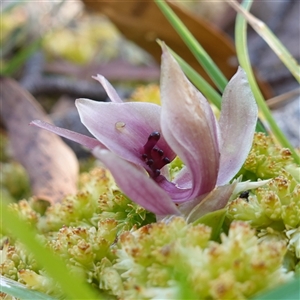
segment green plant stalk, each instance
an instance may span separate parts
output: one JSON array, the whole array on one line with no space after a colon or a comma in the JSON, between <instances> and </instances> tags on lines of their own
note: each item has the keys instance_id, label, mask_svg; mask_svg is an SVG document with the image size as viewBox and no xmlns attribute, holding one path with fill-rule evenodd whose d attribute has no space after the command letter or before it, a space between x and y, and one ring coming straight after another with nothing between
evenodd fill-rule
<instances>
[{"instance_id":1,"label":"green plant stalk","mask_svg":"<svg viewBox=\"0 0 300 300\"><path fill-rule=\"evenodd\" d=\"M282 132L274 119L258 86L254 76L249 57L247 46L247 23L242 15L238 14L236 19L235 34L235 38L237 54L238 59L239 63L244 70L247 74L249 82L256 100L259 108L270 126L271 130L275 137L281 145L283 147L289 148L291 152L296 163L300 163L300 158L298 154ZM246 9L250 9L251 3L252 5L252 0L244 0L242 5Z\"/></svg>"},{"instance_id":2,"label":"green plant stalk","mask_svg":"<svg viewBox=\"0 0 300 300\"><path fill-rule=\"evenodd\" d=\"M203 48L193 36L182 22L176 15L173 11L166 3L164 0L154 0L155 2L166 17L194 55L200 64L204 69L220 91L223 92L228 82L226 78L211 58Z\"/></svg>"},{"instance_id":3,"label":"green plant stalk","mask_svg":"<svg viewBox=\"0 0 300 300\"><path fill-rule=\"evenodd\" d=\"M55 300L57 299L51 297L48 295L31 289L20 283L9 278L3 277L5 276L0 275L0 290L1 292L14 297L18 299L43 300Z\"/></svg>"},{"instance_id":4,"label":"green plant stalk","mask_svg":"<svg viewBox=\"0 0 300 300\"><path fill-rule=\"evenodd\" d=\"M229 4L237 11L243 15L252 27L264 40L279 58L285 65L289 70L298 82L300 82L300 67L296 61L284 45L280 41L276 36L268 27L265 23L255 17L242 7L234 0L229 0Z\"/></svg>"},{"instance_id":5,"label":"green plant stalk","mask_svg":"<svg viewBox=\"0 0 300 300\"><path fill-rule=\"evenodd\" d=\"M1 75L6 76L12 76L31 55L40 47L42 42L42 38L39 38L34 41L28 46L20 51L16 56L9 61L9 63L2 69L1 67Z\"/></svg>"},{"instance_id":6,"label":"green plant stalk","mask_svg":"<svg viewBox=\"0 0 300 300\"><path fill-rule=\"evenodd\" d=\"M10 233L23 244L30 253L32 253L39 265L43 267L49 276L53 278L61 287L68 299L101 299L99 295L93 292L91 288L80 278L77 277L69 271L65 263L49 249L43 246L36 238L37 232L25 222L19 219L17 215L9 209L5 203L4 199L1 199L1 210L0 212L2 221L0 225L6 230L4 231Z\"/></svg>"}]
</instances>

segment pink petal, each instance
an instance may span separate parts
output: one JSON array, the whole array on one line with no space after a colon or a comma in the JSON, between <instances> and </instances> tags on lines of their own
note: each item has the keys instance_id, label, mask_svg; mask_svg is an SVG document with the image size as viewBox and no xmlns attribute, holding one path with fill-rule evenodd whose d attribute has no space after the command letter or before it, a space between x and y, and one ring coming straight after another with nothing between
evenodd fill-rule
<instances>
[{"instance_id":1,"label":"pink petal","mask_svg":"<svg viewBox=\"0 0 300 300\"><path fill-rule=\"evenodd\" d=\"M90 137L67 129L61 128L40 120L35 120L31 122L30 121L30 125L34 125L41 128L45 129L58 135L66 138L76 142L90 149L92 149L97 146L99 146L105 150L105 146L95 139Z\"/></svg>"},{"instance_id":2,"label":"pink petal","mask_svg":"<svg viewBox=\"0 0 300 300\"><path fill-rule=\"evenodd\" d=\"M178 186L174 183L169 181L163 176L160 176L156 178L155 181L164 191L166 191L173 201L175 203L181 203L185 201L190 198L191 190L191 188L183 188Z\"/></svg>"},{"instance_id":3,"label":"pink petal","mask_svg":"<svg viewBox=\"0 0 300 300\"><path fill-rule=\"evenodd\" d=\"M101 83L101 84L105 90L108 96L112 102L121 103L123 102L121 98L119 96L116 91L113 87L106 79L104 76L98 74L97 76L93 76L94 79Z\"/></svg>"},{"instance_id":4,"label":"pink petal","mask_svg":"<svg viewBox=\"0 0 300 300\"><path fill-rule=\"evenodd\" d=\"M76 105L82 122L93 135L110 150L126 160L145 166L145 162L140 158L144 151L143 147L146 143L150 134L155 131L161 132L160 125L160 106L149 103L136 103L132 102L122 103L107 103L94 101L86 99L76 99ZM162 136L156 145L162 149L167 157L172 160L175 155Z\"/></svg>"},{"instance_id":5,"label":"pink petal","mask_svg":"<svg viewBox=\"0 0 300 300\"><path fill-rule=\"evenodd\" d=\"M150 178L147 175L143 169L124 160L107 150L102 150L99 148L95 148L92 153L102 161L105 166L109 169L118 185L125 194L132 200L146 209L158 215L162 216L172 214L178 215L180 214L176 206L165 192Z\"/></svg>"},{"instance_id":6,"label":"pink petal","mask_svg":"<svg viewBox=\"0 0 300 300\"><path fill-rule=\"evenodd\" d=\"M177 185L183 188L192 188L192 180L190 171L184 166L178 173L174 179L173 182Z\"/></svg>"},{"instance_id":7,"label":"pink petal","mask_svg":"<svg viewBox=\"0 0 300 300\"><path fill-rule=\"evenodd\" d=\"M161 96L162 102L161 123L163 135L168 143L186 165L191 175L193 188L191 192L190 198L192 198L211 191L215 186L217 178L219 165L219 155L217 134L216 121L209 104L202 94L189 82L176 61L163 45L162 65L161 70Z\"/></svg>"},{"instance_id":8,"label":"pink petal","mask_svg":"<svg viewBox=\"0 0 300 300\"><path fill-rule=\"evenodd\" d=\"M192 208L188 215L187 215L186 219L188 223L193 222L200 218L208 213L224 208L227 204L231 196L235 189L237 182L234 183L229 185L227 185L218 187L214 189L214 190L207 194L205 198L202 198L199 204L195 206L191 206ZM188 206L188 203L184 203L182 208L178 208L182 211L184 210L184 206ZM185 210L185 215L187 214L187 210Z\"/></svg>"},{"instance_id":9,"label":"pink petal","mask_svg":"<svg viewBox=\"0 0 300 300\"><path fill-rule=\"evenodd\" d=\"M223 96L221 113L219 123L221 134L220 150L221 154L220 167L218 178L217 185L222 185L229 182L242 166L251 148L258 115L258 109L255 100L248 82L246 74L240 67L237 72L230 81L225 90Z\"/></svg>"}]
</instances>

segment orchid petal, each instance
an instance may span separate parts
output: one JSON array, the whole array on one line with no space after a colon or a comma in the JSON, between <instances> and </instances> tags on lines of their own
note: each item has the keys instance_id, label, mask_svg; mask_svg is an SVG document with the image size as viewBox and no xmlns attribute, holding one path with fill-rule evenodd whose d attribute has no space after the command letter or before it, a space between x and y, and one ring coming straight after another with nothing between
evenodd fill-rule
<instances>
[{"instance_id":1,"label":"orchid petal","mask_svg":"<svg viewBox=\"0 0 300 300\"><path fill-rule=\"evenodd\" d=\"M251 148L258 115L258 109L255 100L248 82L246 74L240 67L237 72L229 82L223 94L221 113L219 123L219 127L221 131L221 136L220 151L221 155L220 162L220 168L217 183L217 185L222 185L229 182L242 166Z\"/></svg>"},{"instance_id":2,"label":"orchid petal","mask_svg":"<svg viewBox=\"0 0 300 300\"><path fill-rule=\"evenodd\" d=\"M137 103L133 102L121 103L108 103L98 102L86 99L77 99L75 103L79 113L81 121L94 136L110 150L128 161L145 166L145 164L141 157L144 152L144 147L150 134L155 131L161 131L160 126L160 106L149 103ZM162 136L157 143L158 147L163 150L165 155L171 160L176 156Z\"/></svg>"},{"instance_id":3,"label":"orchid petal","mask_svg":"<svg viewBox=\"0 0 300 300\"><path fill-rule=\"evenodd\" d=\"M174 203L180 203L185 201L190 197L191 191L190 187L188 188L183 188L179 187L175 184L174 183L169 181L163 176L158 176L160 177L155 178L155 182L164 190L165 190L172 199Z\"/></svg>"},{"instance_id":4,"label":"orchid petal","mask_svg":"<svg viewBox=\"0 0 300 300\"><path fill-rule=\"evenodd\" d=\"M187 169L185 165L178 173L175 177L173 181L174 183L182 188L191 188L192 186L192 181L191 174L188 169Z\"/></svg>"},{"instance_id":5,"label":"orchid petal","mask_svg":"<svg viewBox=\"0 0 300 300\"><path fill-rule=\"evenodd\" d=\"M99 148L95 148L92 153L102 161L105 166L109 169L118 185L127 196L146 209L160 216L172 214L178 215L180 214L176 206L166 192L162 189L150 178L147 175L142 168L132 164L124 160L111 152L107 150L102 150Z\"/></svg>"},{"instance_id":6,"label":"orchid petal","mask_svg":"<svg viewBox=\"0 0 300 300\"><path fill-rule=\"evenodd\" d=\"M235 183L218 187L211 191L205 198L201 200L201 202L192 209L186 218L186 219L188 223L196 221L196 220L205 215L211 212L224 208L228 202L236 186L237 182L235 182Z\"/></svg>"},{"instance_id":7,"label":"orchid petal","mask_svg":"<svg viewBox=\"0 0 300 300\"><path fill-rule=\"evenodd\" d=\"M45 129L58 135L68 139L76 142L90 149L92 149L96 147L97 146L99 146L104 149L107 148L97 140L88 136L66 129L55 126L49 123L45 122L41 120L35 120L29 123L29 125L34 125L41 128Z\"/></svg>"},{"instance_id":8,"label":"orchid petal","mask_svg":"<svg viewBox=\"0 0 300 300\"><path fill-rule=\"evenodd\" d=\"M208 102L200 92L189 82L176 61L163 44L163 49L161 73L161 98L162 102L161 123L163 135L168 143L186 165L191 174L192 182L191 198L205 193L210 191L215 187L219 165L219 155L217 133L216 122L215 117Z\"/></svg>"},{"instance_id":9,"label":"orchid petal","mask_svg":"<svg viewBox=\"0 0 300 300\"><path fill-rule=\"evenodd\" d=\"M103 76L98 74L97 76L93 76L91 77L101 83L106 92L108 97L109 97L112 102L121 103L123 102L121 98L119 96L116 91L106 78Z\"/></svg>"}]
</instances>

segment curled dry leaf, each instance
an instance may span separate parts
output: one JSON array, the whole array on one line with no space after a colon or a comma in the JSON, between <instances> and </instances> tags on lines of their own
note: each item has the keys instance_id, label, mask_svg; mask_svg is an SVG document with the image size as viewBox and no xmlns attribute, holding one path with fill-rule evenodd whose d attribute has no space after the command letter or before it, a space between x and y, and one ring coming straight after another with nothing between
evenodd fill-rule
<instances>
[{"instance_id":1,"label":"curled dry leaf","mask_svg":"<svg viewBox=\"0 0 300 300\"><path fill-rule=\"evenodd\" d=\"M48 122L51 122L35 99L15 81L12 79L0 78L1 92L0 98L1 104L1 117L7 129L11 143L14 157L23 165L28 172L33 193L38 199L46 200L53 204L61 200L65 195L75 193L78 173L78 162L76 156L62 140L54 134L28 125L34 119L41 119Z\"/></svg>"}]
</instances>

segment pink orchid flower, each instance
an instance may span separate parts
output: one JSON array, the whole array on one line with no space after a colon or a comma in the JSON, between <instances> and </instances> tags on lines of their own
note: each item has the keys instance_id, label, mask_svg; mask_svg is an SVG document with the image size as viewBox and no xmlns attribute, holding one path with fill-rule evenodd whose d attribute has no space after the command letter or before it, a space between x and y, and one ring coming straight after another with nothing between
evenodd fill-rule
<instances>
[{"instance_id":1,"label":"pink orchid flower","mask_svg":"<svg viewBox=\"0 0 300 300\"><path fill-rule=\"evenodd\" d=\"M80 134L37 120L30 123L77 142L91 149L94 155L102 161L111 172L120 188L134 201L159 216L194 213L198 217L203 214L224 207L232 193L237 190L238 183L228 184L241 167L247 156L251 147L258 114L257 106L247 80L245 72L240 68L227 85L222 98L222 109L218 122L206 98L191 84L165 46L163 48L160 88L162 106L150 103L123 102L108 81L102 76L95 77L103 86L112 102L106 103L83 99L76 100L76 105L82 122L96 139ZM171 182L168 178L168 165L177 155L181 158L185 166ZM244 189L249 187L242 183Z\"/></svg>"}]
</instances>

